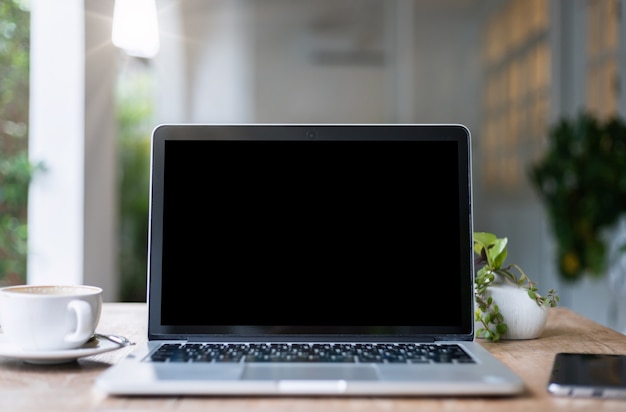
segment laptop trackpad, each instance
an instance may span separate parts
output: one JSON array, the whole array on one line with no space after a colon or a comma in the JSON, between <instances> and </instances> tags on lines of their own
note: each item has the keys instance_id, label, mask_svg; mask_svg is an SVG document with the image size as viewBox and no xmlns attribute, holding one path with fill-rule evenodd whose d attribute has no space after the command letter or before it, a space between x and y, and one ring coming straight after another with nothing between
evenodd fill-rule
<instances>
[{"instance_id":1,"label":"laptop trackpad","mask_svg":"<svg viewBox=\"0 0 626 412\"><path fill-rule=\"evenodd\" d=\"M274 364L270 365L264 364L251 363L246 365L243 375L243 379L252 380L379 380L377 369L372 365L316 365L308 364L304 366L292 364Z\"/></svg>"}]
</instances>

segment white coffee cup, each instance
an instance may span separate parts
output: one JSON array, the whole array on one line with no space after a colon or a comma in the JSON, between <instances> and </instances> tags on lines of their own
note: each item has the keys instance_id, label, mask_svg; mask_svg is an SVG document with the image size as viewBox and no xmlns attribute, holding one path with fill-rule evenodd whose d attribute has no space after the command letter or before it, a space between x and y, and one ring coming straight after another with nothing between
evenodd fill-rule
<instances>
[{"instance_id":1,"label":"white coffee cup","mask_svg":"<svg viewBox=\"0 0 626 412\"><path fill-rule=\"evenodd\" d=\"M24 351L53 351L77 348L87 342L95 331L99 321L102 307L102 289L98 287L82 285L22 285L0 288L0 326L5 336Z\"/></svg>"}]
</instances>

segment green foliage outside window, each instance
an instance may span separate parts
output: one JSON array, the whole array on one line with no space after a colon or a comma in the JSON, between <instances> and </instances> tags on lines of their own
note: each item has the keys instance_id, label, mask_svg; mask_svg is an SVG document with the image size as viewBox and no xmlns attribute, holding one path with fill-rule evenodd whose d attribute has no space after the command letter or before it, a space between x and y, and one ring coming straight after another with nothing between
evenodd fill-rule
<instances>
[{"instance_id":1,"label":"green foliage outside window","mask_svg":"<svg viewBox=\"0 0 626 412\"><path fill-rule=\"evenodd\" d=\"M150 134L152 129L153 101L152 97L153 79L146 67L131 67L131 73L120 77L117 88L118 159L119 225L119 244L120 292L120 301L146 301L147 264L147 242L149 203Z\"/></svg>"},{"instance_id":2,"label":"green foliage outside window","mask_svg":"<svg viewBox=\"0 0 626 412\"><path fill-rule=\"evenodd\" d=\"M29 90L30 12L17 0L0 1L0 285L25 283L26 277L27 253L27 212L28 186L36 171L43 169L43 165L34 165L29 162L28 155Z\"/></svg>"}]
</instances>

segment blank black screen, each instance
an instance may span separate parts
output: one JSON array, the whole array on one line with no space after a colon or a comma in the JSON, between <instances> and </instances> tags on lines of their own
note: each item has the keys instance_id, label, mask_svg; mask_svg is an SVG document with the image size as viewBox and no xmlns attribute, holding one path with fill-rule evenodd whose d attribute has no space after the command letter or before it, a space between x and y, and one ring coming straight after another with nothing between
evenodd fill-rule
<instances>
[{"instance_id":1,"label":"blank black screen","mask_svg":"<svg viewBox=\"0 0 626 412\"><path fill-rule=\"evenodd\" d=\"M465 321L461 307L467 304L467 237L461 234L467 231L467 182L459 182L459 159L462 155L457 141L367 140L270 140L228 139L224 140L174 139L163 142L164 161L162 218L156 224L162 250L152 252L153 268L159 268L162 325L199 325L202 330L229 333L240 327L264 333L279 331L294 333L389 333L442 325L456 331Z\"/></svg>"}]
</instances>

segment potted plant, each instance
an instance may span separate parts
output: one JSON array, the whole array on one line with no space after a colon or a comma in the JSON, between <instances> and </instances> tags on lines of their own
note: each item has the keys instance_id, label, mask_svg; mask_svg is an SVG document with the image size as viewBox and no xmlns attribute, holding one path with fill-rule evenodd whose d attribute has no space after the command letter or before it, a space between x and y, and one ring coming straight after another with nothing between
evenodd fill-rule
<instances>
[{"instance_id":1,"label":"potted plant","mask_svg":"<svg viewBox=\"0 0 626 412\"><path fill-rule=\"evenodd\" d=\"M475 262L474 297L476 305L475 310L475 322L476 336L494 341L502 339L533 339L539 337L543 331L547 317L547 307L557 306L560 298L554 289L550 289L545 296L538 293L535 282L531 281L518 264L504 265L507 257L507 238L498 238L495 234L483 232L474 232L473 236L474 250L476 257Z\"/></svg>"},{"instance_id":2,"label":"potted plant","mask_svg":"<svg viewBox=\"0 0 626 412\"><path fill-rule=\"evenodd\" d=\"M560 119L549 129L547 149L543 156L529 168L529 178L545 205L556 244L556 256L558 272L562 279L573 282L586 276L602 277L608 270L611 238L606 233L616 228L620 219L626 216L626 123L618 117L601 120L591 113L581 112L577 117ZM616 250L626 250L626 245L617 245Z\"/></svg>"}]
</instances>

